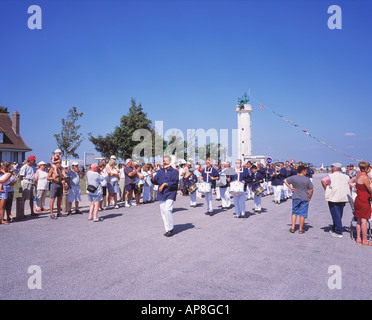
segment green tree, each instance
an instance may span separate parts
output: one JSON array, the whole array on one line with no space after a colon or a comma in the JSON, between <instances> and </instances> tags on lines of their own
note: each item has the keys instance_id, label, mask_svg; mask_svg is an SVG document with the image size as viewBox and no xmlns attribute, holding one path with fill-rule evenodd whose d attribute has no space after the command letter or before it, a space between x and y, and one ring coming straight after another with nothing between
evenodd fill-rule
<instances>
[{"instance_id":1,"label":"green tree","mask_svg":"<svg viewBox=\"0 0 372 320\"><path fill-rule=\"evenodd\" d=\"M203 146L197 147L196 150L195 154L198 156L205 155L206 158L211 158L215 160L217 160L221 158L223 152L222 145L219 143L217 144L213 142L211 142ZM206 160L204 159L199 159L202 160Z\"/></svg>"},{"instance_id":2,"label":"green tree","mask_svg":"<svg viewBox=\"0 0 372 320\"><path fill-rule=\"evenodd\" d=\"M64 156L67 161L70 157L74 158L78 158L79 156L76 151L80 145L83 140L83 137L79 130L81 126L76 124L79 119L83 116L83 113L78 113L76 107L74 107L69 110L66 118L62 118L61 122L62 126L61 130L59 134L54 134L57 144L58 148L62 151Z\"/></svg>"},{"instance_id":3,"label":"green tree","mask_svg":"<svg viewBox=\"0 0 372 320\"><path fill-rule=\"evenodd\" d=\"M132 98L131 101L131 106L127 115L123 115L120 120L120 124L116 126L113 132L108 134L105 136L99 135L95 137L89 132L89 139L94 145L96 150L101 153L102 156L106 157L110 157L110 155L114 155L118 158L126 159L127 158L132 158L135 147L140 143L144 144L151 148L152 157L154 156L155 150L154 145L155 131L151 120L147 119L147 114L143 110L141 103L137 105L136 100ZM151 138L144 141L143 138L141 142L137 141L133 141L134 133L140 129L144 129L151 132ZM143 156L143 154L139 154L138 157Z\"/></svg>"}]
</instances>

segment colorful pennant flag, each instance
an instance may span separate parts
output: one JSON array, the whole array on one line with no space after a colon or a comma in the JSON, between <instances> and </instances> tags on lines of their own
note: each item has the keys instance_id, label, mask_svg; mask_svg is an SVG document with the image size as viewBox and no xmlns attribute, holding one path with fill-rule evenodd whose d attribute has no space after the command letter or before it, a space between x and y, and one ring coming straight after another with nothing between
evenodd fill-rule
<instances>
[{"instance_id":1,"label":"colorful pennant flag","mask_svg":"<svg viewBox=\"0 0 372 320\"><path fill-rule=\"evenodd\" d=\"M301 129L301 131L309 136L309 137L314 138L314 139L328 148L329 148L336 151L353 160L357 162L361 161L363 160L358 160L350 156L343 153L342 151L338 150L335 148L326 144L325 142L320 140L312 135L306 130ZM270 108L265 105L266 110L267 109L277 116L281 118L285 121L289 123L295 127L298 127L298 125L294 123L293 122L293 121L287 119L283 116L270 109ZM264 106L262 103L260 106L260 110L262 110ZM256 99L251 96L249 97L259 103Z\"/></svg>"}]
</instances>

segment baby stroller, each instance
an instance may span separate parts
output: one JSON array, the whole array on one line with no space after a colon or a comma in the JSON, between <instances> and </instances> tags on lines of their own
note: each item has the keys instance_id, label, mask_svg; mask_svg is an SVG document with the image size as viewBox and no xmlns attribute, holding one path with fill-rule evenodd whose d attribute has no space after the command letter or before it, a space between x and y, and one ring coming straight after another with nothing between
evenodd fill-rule
<instances>
[{"instance_id":1,"label":"baby stroller","mask_svg":"<svg viewBox=\"0 0 372 320\"><path fill-rule=\"evenodd\" d=\"M356 240L356 227L357 219L354 215L355 212L354 207L354 202L353 198L349 195L348 196L347 195L349 202L350 205L352 210L353 216L351 220L350 227L350 236L352 240ZM366 222L368 223L367 230L367 238L370 239L371 239L372 233L370 225L371 218ZM353 223L355 223L355 227L354 227Z\"/></svg>"}]
</instances>

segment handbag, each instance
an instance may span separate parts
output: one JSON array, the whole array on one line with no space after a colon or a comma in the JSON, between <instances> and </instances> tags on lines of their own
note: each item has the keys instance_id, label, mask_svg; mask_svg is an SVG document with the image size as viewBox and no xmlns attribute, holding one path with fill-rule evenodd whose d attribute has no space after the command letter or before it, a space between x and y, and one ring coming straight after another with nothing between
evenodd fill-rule
<instances>
[{"instance_id":1,"label":"handbag","mask_svg":"<svg viewBox=\"0 0 372 320\"><path fill-rule=\"evenodd\" d=\"M95 193L95 192L97 189L97 187L92 185L88 185L87 190L87 191L91 193Z\"/></svg>"},{"instance_id":2,"label":"handbag","mask_svg":"<svg viewBox=\"0 0 372 320\"><path fill-rule=\"evenodd\" d=\"M90 185L88 180L86 176L87 183L88 181L87 191L91 193L95 193L96 189L97 191L98 186Z\"/></svg>"}]
</instances>

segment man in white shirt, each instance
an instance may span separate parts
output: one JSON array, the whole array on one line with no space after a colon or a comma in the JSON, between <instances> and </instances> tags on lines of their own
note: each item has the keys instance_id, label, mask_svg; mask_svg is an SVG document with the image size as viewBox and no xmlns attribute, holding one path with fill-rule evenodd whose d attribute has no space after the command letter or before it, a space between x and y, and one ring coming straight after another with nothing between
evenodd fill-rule
<instances>
[{"instance_id":1,"label":"man in white shirt","mask_svg":"<svg viewBox=\"0 0 372 320\"><path fill-rule=\"evenodd\" d=\"M340 238L342 237L343 228L342 223L343 209L345 205L348 201L348 196L350 196L350 192L349 181L350 179L348 175L342 173L342 165L339 163L335 163L331 165L332 174L328 175L320 181L325 191L325 198L328 203L333 222L332 230L329 231L332 236Z\"/></svg>"},{"instance_id":2,"label":"man in white shirt","mask_svg":"<svg viewBox=\"0 0 372 320\"><path fill-rule=\"evenodd\" d=\"M36 158L34 155L30 155L28 158L26 163L22 166L20 170L19 177L21 181L22 193L22 197L25 203L28 198L30 204L31 214L31 216L37 216L37 215L34 211L33 201L35 196L34 194L34 190L35 186L34 183L35 179L34 176L38 167L35 166Z\"/></svg>"},{"instance_id":3,"label":"man in white shirt","mask_svg":"<svg viewBox=\"0 0 372 320\"><path fill-rule=\"evenodd\" d=\"M82 178L82 175L78 167L78 162L74 162L72 163L72 167L67 173L67 178L68 176L67 183L69 188L68 211L67 215L71 215L72 213L72 202L76 201L75 202L75 213L78 214L82 214L82 213L79 209L79 202L81 202L81 193L80 178Z\"/></svg>"}]
</instances>

